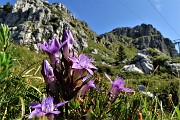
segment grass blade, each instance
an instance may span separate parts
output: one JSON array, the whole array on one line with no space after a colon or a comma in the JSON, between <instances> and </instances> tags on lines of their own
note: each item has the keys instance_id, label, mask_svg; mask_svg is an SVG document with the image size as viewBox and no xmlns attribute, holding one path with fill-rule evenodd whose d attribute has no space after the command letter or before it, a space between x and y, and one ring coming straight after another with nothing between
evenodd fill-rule
<instances>
[{"instance_id":1,"label":"grass blade","mask_svg":"<svg viewBox=\"0 0 180 120\"><path fill-rule=\"evenodd\" d=\"M24 99L21 97L19 97L21 104L21 117L23 118L25 114L25 106Z\"/></svg>"}]
</instances>

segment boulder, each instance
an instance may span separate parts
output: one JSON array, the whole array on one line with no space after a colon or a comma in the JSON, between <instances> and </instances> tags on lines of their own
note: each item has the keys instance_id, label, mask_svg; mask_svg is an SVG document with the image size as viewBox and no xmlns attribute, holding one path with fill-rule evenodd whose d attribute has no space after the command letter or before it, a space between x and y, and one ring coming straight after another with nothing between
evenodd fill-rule
<instances>
[{"instance_id":1,"label":"boulder","mask_svg":"<svg viewBox=\"0 0 180 120\"><path fill-rule=\"evenodd\" d=\"M132 65L125 65L121 70L124 72L134 72L143 73L143 71L137 67L136 68L135 64L130 64Z\"/></svg>"},{"instance_id":2,"label":"boulder","mask_svg":"<svg viewBox=\"0 0 180 120\"><path fill-rule=\"evenodd\" d=\"M144 73L148 74L152 73L154 69L153 64L153 62L147 57L148 56L140 53L139 53L135 56L134 60L136 67L137 67L143 71Z\"/></svg>"},{"instance_id":3,"label":"boulder","mask_svg":"<svg viewBox=\"0 0 180 120\"><path fill-rule=\"evenodd\" d=\"M170 61L165 61L164 64L166 67L170 67L171 71L175 76L180 77L180 63L173 63Z\"/></svg>"},{"instance_id":4,"label":"boulder","mask_svg":"<svg viewBox=\"0 0 180 120\"><path fill-rule=\"evenodd\" d=\"M139 53L134 57L133 62L134 63L136 64L125 65L122 70L122 71L133 72L131 71L136 71L140 73L151 74L153 72L154 68L152 61L145 55L141 53Z\"/></svg>"}]
</instances>

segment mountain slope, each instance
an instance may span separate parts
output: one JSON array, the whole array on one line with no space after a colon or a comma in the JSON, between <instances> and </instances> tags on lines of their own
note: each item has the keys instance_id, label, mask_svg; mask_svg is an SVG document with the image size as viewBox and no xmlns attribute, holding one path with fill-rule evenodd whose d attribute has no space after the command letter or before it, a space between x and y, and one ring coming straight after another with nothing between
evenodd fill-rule
<instances>
[{"instance_id":1,"label":"mountain slope","mask_svg":"<svg viewBox=\"0 0 180 120\"><path fill-rule=\"evenodd\" d=\"M49 4L42 0L17 0L16 4L11 11L1 8L0 9L0 23L7 24L11 28L12 34L12 38L16 44L29 45L30 43L32 47L38 51L37 43L46 40L51 39L55 36L61 40L63 27L67 23L72 32L75 38L75 42L74 47L79 51L87 48L89 43L93 43L90 49L94 49L98 46L93 46L97 43L102 45L98 51L100 51L100 49L107 49L112 52L106 53L109 54L113 53L112 57L116 55L119 43L127 46L132 46L139 50L147 48L155 48L172 57L177 57L177 52L174 45L171 40L162 36L163 35L150 24L143 24L136 26L132 28L129 27L117 28L107 33L98 36L98 35L89 28L86 22L81 21L74 17L66 7L62 4L55 3L53 4ZM105 53L102 54L101 57L105 55ZM127 50L131 51L128 47Z\"/></svg>"},{"instance_id":2,"label":"mountain slope","mask_svg":"<svg viewBox=\"0 0 180 120\"><path fill-rule=\"evenodd\" d=\"M72 31L73 35L77 41L75 41L75 47L79 50L85 47L87 47L87 41L90 39L95 39L97 35L97 34L90 29L86 23L75 18L66 7L62 4L55 3L53 4L49 4L45 2L42 0L17 0L14 7L13 7L12 11L6 10L4 9L0 9L0 23L6 24L11 28L12 34L12 39L13 39L15 43L24 45L27 44L33 44L34 48L37 49L39 48L36 45L37 42L41 42L45 40L51 39L54 37L61 38L63 27L64 24L68 24L68 25Z\"/></svg>"},{"instance_id":3,"label":"mountain slope","mask_svg":"<svg viewBox=\"0 0 180 120\"><path fill-rule=\"evenodd\" d=\"M152 25L148 24L142 24L137 26L136 26L132 28L128 27L118 28L114 29L111 31L107 33L100 35L100 36L101 39L105 39L111 42L114 42L119 41L127 45L131 43L133 43L138 50L142 50L148 48L155 48L159 50L167 55L171 56L172 57L176 57L177 55L177 51L175 48L175 46L170 39L166 38L164 38L160 32L154 28L153 27Z\"/></svg>"}]
</instances>

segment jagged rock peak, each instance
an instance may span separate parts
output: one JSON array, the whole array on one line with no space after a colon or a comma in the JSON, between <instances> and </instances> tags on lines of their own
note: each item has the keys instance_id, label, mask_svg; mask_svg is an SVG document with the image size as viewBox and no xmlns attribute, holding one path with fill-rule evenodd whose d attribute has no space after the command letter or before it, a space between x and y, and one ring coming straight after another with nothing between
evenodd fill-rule
<instances>
[{"instance_id":1,"label":"jagged rock peak","mask_svg":"<svg viewBox=\"0 0 180 120\"><path fill-rule=\"evenodd\" d=\"M116 35L120 35L123 36L123 35L128 37L135 38L143 36L159 35L161 35L161 33L155 28L150 24L140 24L142 25L138 25L132 28L130 27L124 27L113 29L111 32Z\"/></svg>"},{"instance_id":2,"label":"jagged rock peak","mask_svg":"<svg viewBox=\"0 0 180 120\"><path fill-rule=\"evenodd\" d=\"M65 12L70 13L68 9L67 10L66 6L60 3L56 3L50 4L46 1L44 0L17 0L17 1L14 6L13 11L16 12L20 9L22 9L23 12L29 9L30 8L34 8L35 10L42 9L46 9L51 7L49 6L54 6L50 8L54 9L52 8L56 9L61 10Z\"/></svg>"},{"instance_id":3,"label":"jagged rock peak","mask_svg":"<svg viewBox=\"0 0 180 120\"><path fill-rule=\"evenodd\" d=\"M119 39L121 39L121 42L125 43L122 40L125 37L127 37L131 39L135 39L143 37L148 37L146 36L151 37L152 35L152 37L156 36L159 37L163 37L161 33L155 28L150 24L144 24L143 22L143 24L135 26L136 27L120 27L116 28L111 31L100 35L101 38L108 39L109 41L109 38L111 42L112 42L116 41L117 37ZM130 42L132 42L131 40Z\"/></svg>"},{"instance_id":4,"label":"jagged rock peak","mask_svg":"<svg viewBox=\"0 0 180 120\"><path fill-rule=\"evenodd\" d=\"M43 1L44 0L17 0L17 1L14 6L13 11L19 11L17 10L22 9L23 12L27 10L32 7L34 8L38 8L44 6Z\"/></svg>"}]
</instances>

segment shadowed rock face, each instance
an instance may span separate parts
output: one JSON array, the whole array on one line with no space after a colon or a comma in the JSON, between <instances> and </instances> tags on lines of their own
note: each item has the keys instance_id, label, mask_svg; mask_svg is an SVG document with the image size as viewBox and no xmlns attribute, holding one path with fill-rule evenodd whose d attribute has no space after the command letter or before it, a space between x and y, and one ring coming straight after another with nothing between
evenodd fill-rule
<instances>
[{"instance_id":1,"label":"shadowed rock face","mask_svg":"<svg viewBox=\"0 0 180 120\"><path fill-rule=\"evenodd\" d=\"M126 45L130 43L133 43L137 49L142 50L149 47L154 48L155 48L168 55L172 57L176 57L177 55L177 51L175 48L175 46L170 39L166 38L163 37L160 32L155 29L152 25L148 24L143 24L136 26L132 28L128 27L118 28L115 29L110 32L100 35L100 37L110 41L113 42L117 41L118 40L125 44Z\"/></svg>"},{"instance_id":2,"label":"shadowed rock face","mask_svg":"<svg viewBox=\"0 0 180 120\"><path fill-rule=\"evenodd\" d=\"M85 22L79 20L74 17L66 7L62 4L55 3L53 4L49 4L45 2L43 1L45 0L17 0L11 12L4 9L0 9L0 23L6 24L9 26L12 33L12 38L16 44L21 44L25 45L29 44L33 44L34 48L37 48L36 44L39 42L43 42L45 40L51 39L55 37L61 39L63 30L63 24L67 24L71 31L72 31L73 35L76 40L74 46L77 50L80 50L84 48L89 47L88 46L87 42L90 38L91 40L96 39L97 34L92 31Z\"/></svg>"}]
</instances>

